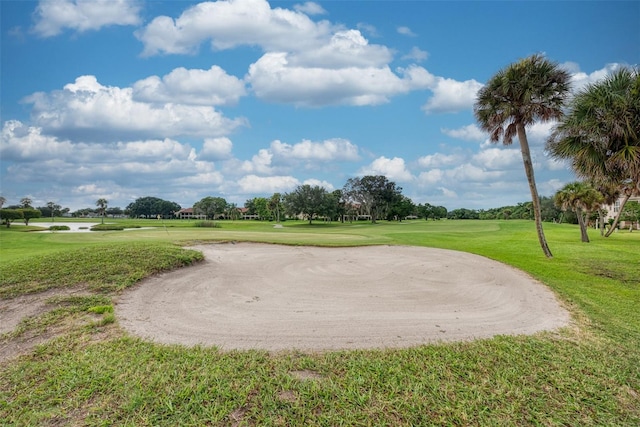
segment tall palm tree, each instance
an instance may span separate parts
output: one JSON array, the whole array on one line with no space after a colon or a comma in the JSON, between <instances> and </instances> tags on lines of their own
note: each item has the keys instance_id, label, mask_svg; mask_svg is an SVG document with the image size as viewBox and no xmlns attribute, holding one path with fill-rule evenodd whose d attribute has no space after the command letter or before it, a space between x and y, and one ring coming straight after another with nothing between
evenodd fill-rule
<instances>
[{"instance_id":1,"label":"tall palm tree","mask_svg":"<svg viewBox=\"0 0 640 427\"><path fill-rule=\"evenodd\" d=\"M557 158L570 160L572 168L578 176L591 180L598 186L613 186L618 188L623 198L618 214L606 235L609 236L617 224L624 206L631 196L640 194L640 70L631 68L621 68L604 79L588 86L575 95L570 103L568 113L557 125L547 143L547 148L551 155Z\"/></svg>"},{"instance_id":2,"label":"tall palm tree","mask_svg":"<svg viewBox=\"0 0 640 427\"><path fill-rule=\"evenodd\" d=\"M562 108L569 91L570 74L556 64L537 54L512 64L501 70L479 91L474 109L475 116L481 128L489 133L490 141L496 143L502 140L505 145L510 145L516 135L519 141L526 175L530 189L538 238L544 253L549 259L552 255L543 232L539 197L536 186L534 172L525 126L531 125L538 121L544 122L561 118L563 113Z\"/></svg>"},{"instance_id":3,"label":"tall palm tree","mask_svg":"<svg viewBox=\"0 0 640 427\"><path fill-rule=\"evenodd\" d=\"M96 201L96 207L97 205L99 211L102 218L101 223L104 224L104 217L108 203L107 199L101 198Z\"/></svg>"},{"instance_id":4,"label":"tall palm tree","mask_svg":"<svg viewBox=\"0 0 640 427\"><path fill-rule=\"evenodd\" d=\"M594 188L589 183L579 182L573 182L567 184L554 195L554 203L563 210L572 209L576 214L581 233L581 241L588 243L589 239L587 232L587 225L586 223L589 212L599 209L604 199L602 194Z\"/></svg>"}]
</instances>

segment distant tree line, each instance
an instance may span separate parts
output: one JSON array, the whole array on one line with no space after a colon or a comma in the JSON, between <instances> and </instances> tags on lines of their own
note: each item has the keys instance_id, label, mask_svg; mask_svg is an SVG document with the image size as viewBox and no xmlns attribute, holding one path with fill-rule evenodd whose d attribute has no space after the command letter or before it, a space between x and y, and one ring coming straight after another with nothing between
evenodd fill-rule
<instances>
[{"instance_id":1,"label":"distant tree line","mask_svg":"<svg viewBox=\"0 0 640 427\"><path fill-rule=\"evenodd\" d=\"M489 220L502 219L506 220L513 219L517 219L534 220L533 202L522 202L515 205L509 205L496 208L475 210L473 209L460 208L449 211L446 217L449 219L470 219ZM575 218L571 213L567 214L555 205L553 197L540 197L541 219L546 222L565 222L576 223Z\"/></svg>"}]
</instances>

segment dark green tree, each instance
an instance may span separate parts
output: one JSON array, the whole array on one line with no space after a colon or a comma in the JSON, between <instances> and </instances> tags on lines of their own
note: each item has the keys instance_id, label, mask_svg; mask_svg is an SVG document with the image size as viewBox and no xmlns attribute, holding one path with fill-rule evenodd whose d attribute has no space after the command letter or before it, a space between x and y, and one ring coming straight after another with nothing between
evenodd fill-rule
<instances>
[{"instance_id":1,"label":"dark green tree","mask_svg":"<svg viewBox=\"0 0 640 427\"><path fill-rule=\"evenodd\" d=\"M5 222L7 228L10 228L11 222L22 219L24 218L22 209L14 209L4 208L0 210L0 220Z\"/></svg>"},{"instance_id":2,"label":"dark green tree","mask_svg":"<svg viewBox=\"0 0 640 427\"><path fill-rule=\"evenodd\" d=\"M164 218L168 218L173 217L174 213L181 209L180 205L174 202L167 201L156 197L147 196L137 199L126 207L125 212L131 217L137 218L142 217L151 218L156 217L159 215Z\"/></svg>"},{"instance_id":3,"label":"dark green tree","mask_svg":"<svg viewBox=\"0 0 640 427\"><path fill-rule=\"evenodd\" d=\"M227 208L228 204L225 199L221 197L217 197L207 196L202 199L194 204L193 208L194 214L199 215L205 215L206 218L214 220L219 216L224 214Z\"/></svg>"},{"instance_id":4,"label":"dark green tree","mask_svg":"<svg viewBox=\"0 0 640 427\"><path fill-rule=\"evenodd\" d=\"M379 218L384 218L391 206L401 200L402 192L402 188L398 186L393 182L388 180L386 176L381 175L373 176L369 175L361 178L350 178L342 189L343 198L347 204L358 204L368 216L370 215L372 224Z\"/></svg>"},{"instance_id":5,"label":"dark green tree","mask_svg":"<svg viewBox=\"0 0 640 427\"><path fill-rule=\"evenodd\" d=\"M638 225L640 218L640 202L632 201L627 203L622 211L621 218L624 222L629 222L629 231L632 232L634 224Z\"/></svg>"},{"instance_id":6,"label":"dark green tree","mask_svg":"<svg viewBox=\"0 0 640 427\"><path fill-rule=\"evenodd\" d=\"M324 188L319 186L301 185L290 193L285 194L284 199L285 208L290 215L295 216L301 215L308 220L310 225L313 219L319 216L326 215L331 202L333 198L329 199L328 193Z\"/></svg>"},{"instance_id":7,"label":"dark green tree","mask_svg":"<svg viewBox=\"0 0 640 427\"><path fill-rule=\"evenodd\" d=\"M282 209L282 195L279 193L275 193L269 198L268 203L268 208L272 213L272 215L276 217L276 222L280 223L280 213Z\"/></svg>"},{"instance_id":8,"label":"dark green tree","mask_svg":"<svg viewBox=\"0 0 640 427\"><path fill-rule=\"evenodd\" d=\"M22 211L23 218L26 226L27 225L28 226L30 219L36 218L40 218L42 215L41 211L37 209L28 208L19 209Z\"/></svg>"}]
</instances>

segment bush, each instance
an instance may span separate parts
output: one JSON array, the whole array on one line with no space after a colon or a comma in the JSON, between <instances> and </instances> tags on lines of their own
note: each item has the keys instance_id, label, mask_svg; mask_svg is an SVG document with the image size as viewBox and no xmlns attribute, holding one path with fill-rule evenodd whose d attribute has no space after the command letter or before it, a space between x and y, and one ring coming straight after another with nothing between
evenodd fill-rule
<instances>
[{"instance_id":1,"label":"bush","mask_svg":"<svg viewBox=\"0 0 640 427\"><path fill-rule=\"evenodd\" d=\"M194 223L195 228L196 227L216 228L220 228L220 224L214 221L198 221Z\"/></svg>"},{"instance_id":2,"label":"bush","mask_svg":"<svg viewBox=\"0 0 640 427\"><path fill-rule=\"evenodd\" d=\"M50 226L49 229L51 231L66 231L70 230L70 227L62 225L59 225L55 226Z\"/></svg>"},{"instance_id":3,"label":"bush","mask_svg":"<svg viewBox=\"0 0 640 427\"><path fill-rule=\"evenodd\" d=\"M92 231L113 231L124 230L125 228L124 226L115 224L99 224L92 227L91 228Z\"/></svg>"}]
</instances>

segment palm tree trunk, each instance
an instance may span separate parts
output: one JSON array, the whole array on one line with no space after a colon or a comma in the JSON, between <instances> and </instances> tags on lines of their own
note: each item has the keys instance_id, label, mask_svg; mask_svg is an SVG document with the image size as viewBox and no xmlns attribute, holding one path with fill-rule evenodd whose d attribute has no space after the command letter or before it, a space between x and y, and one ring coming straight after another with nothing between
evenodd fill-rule
<instances>
[{"instance_id":1,"label":"palm tree trunk","mask_svg":"<svg viewBox=\"0 0 640 427\"><path fill-rule=\"evenodd\" d=\"M576 208L575 212L577 217L581 233L581 241L587 243L589 243L589 238L587 233L585 220L586 212L584 214L583 212L580 208Z\"/></svg>"},{"instance_id":2,"label":"palm tree trunk","mask_svg":"<svg viewBox=\"0 0 640 427\"><path fill-rule=\"evenodd\" d=\"M623 209L625 205L629 199L631 195L631 192L627 192L624 197L621 203L620 204L619 210L615 218L613 223L608 231L605 235L605 237L609 237L613 232L617 226L619 222Z\"/></svg>"},{"instance_id":3,"label":"palm tree trunk","mask_svg":"<svg viewBox=\"0 0 640 427\"><path fill-rule=\"evenodd\" d=\"M599 221L600 235L603 236L604 236L605 228L604 217L602 208L599 208L598 210L599 218L598 223Z\"/></svg>"},{"instance_id":4,"label":"palm tree trunk","mask_svg":"<svg viewBox=\"0 0 640 427\"><path fill-rule=\"evenodd\" d=\"M552 258L553 256L547 244L542 225L540 201L536 186L533 167L530 152L528 141L523 123L518 123L516 126L525 170L532 198L532 202L534 211L534 216L539 243L544 253L547 258Z\"/></svg>"}]
</instances>

